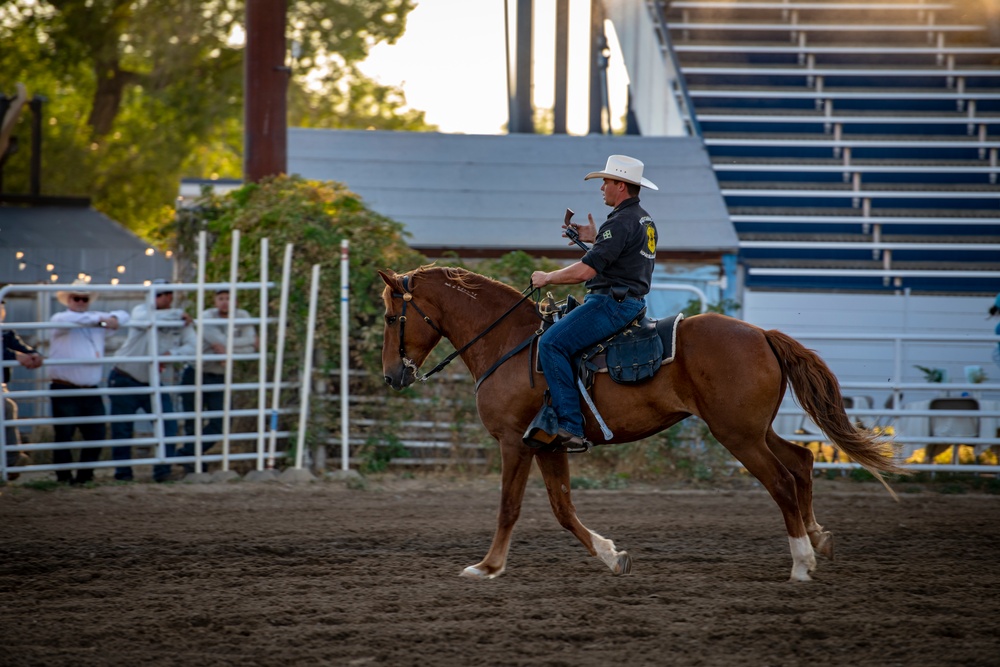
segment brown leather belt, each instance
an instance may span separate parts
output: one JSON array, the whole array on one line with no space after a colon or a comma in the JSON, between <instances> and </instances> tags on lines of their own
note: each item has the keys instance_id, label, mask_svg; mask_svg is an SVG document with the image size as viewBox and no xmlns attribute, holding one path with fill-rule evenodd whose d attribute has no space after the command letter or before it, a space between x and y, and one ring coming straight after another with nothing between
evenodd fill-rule
<instances>
[{"instance_id":1,"label":"brown leather belt","mask_svg":"<svg viewBox=\"0 0 1000 667\"><path fill-rule=\"evenodd\" d=\"M78 385L74 383L67 381L54 378L50 379L51 384L54 384L64 386L71 388L82 389L94 389L98 386L90 386Z\"/></svg>"},{"instance_id":2,"label":"brown leather belt","mask_svg":"<svg viewBox=\"0 0 1000 667\"><path fill-rule=\"evenodd\" d=\"M130 374L124 371L117 367L113 367L113 371L128 378L133 381L139 384L149 384L140 381L136 378Z\"/></svg>"}]
</instances>

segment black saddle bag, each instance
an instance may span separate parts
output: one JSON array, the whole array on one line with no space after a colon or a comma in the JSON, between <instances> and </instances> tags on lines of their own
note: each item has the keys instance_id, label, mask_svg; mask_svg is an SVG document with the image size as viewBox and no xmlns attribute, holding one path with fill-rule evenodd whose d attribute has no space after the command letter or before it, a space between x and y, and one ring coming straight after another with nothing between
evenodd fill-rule
<instances>
[{"instance_id":1,"label":"black saddle bag","mask_svg":"<svg viewBox=\"0 0 1000 667\"><path fill-rule=\"evenodd\" d=\"M606 361L609 374L612 380L618 383L629 384L640 383L652 378L661 365L663 353L663 345L659 336L654 335L650 337L619 336L608 347L606 351Z\"/></svg>"}]
</instances>

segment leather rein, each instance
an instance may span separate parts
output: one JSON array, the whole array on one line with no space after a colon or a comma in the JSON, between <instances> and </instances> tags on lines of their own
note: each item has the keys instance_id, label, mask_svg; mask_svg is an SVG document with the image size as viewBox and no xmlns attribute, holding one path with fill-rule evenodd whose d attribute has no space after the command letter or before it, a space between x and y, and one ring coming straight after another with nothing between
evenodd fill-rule
<instances>
[{"instance_id":1,"label":"leather rein","mask_svg":"<svg viewBox=\"0 0 1000 667\"><path fill-rule=\"evenodd\" d=\"M442 337L447 337L443 332L413 299L412 290L409 285L409 275L403 275L402 280L402 292L392 292L391 296L402 300L402 311L399 317L400 326L399 335L399 356L404 367L412 369L417 377L418 365L406 355L404 343L404 333L407 320L406 314L408 305L412 306L432 329ZM522 293L522 298L485 329L464 345L449 355L441 362L428 372L416 378L419 382L424 382L431 376L442 370L457 357L490 332L506 318L526 300L540 290L529 285ZM476 389L494 371L503 363L530 343L540 332L540 330L531 335L527 341L505 355L489 369L483 375L477 382Z\"/></svg>"}]
</instances>

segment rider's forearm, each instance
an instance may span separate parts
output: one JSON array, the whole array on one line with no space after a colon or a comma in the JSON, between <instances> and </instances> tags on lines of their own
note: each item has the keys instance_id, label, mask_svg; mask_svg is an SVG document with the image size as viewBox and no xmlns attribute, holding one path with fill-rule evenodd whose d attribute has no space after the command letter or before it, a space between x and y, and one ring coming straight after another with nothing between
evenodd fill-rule
<instances>
[{"instance_id":1,"label":"rider's forearm","mask_svg":"<svg viewBox=\"0 0 1000 667\"><path fill-rule=\"evenodd\" d=\"M555 284L556 285L577 284L588 280L596 275L596 271L593 268L582 262L577 262L573 264L553 272L549 272L545 274L545 285Z\"/></svg>"}]
</instances>

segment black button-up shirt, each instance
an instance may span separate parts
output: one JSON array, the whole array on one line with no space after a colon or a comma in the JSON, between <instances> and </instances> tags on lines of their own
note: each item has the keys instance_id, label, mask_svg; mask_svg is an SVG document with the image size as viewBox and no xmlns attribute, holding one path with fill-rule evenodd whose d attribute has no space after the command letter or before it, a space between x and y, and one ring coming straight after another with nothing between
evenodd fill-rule
<instances>
[{"instance_id":1,"label":"black button-up shirt","mask_svg":"<svg viewBox=\"0 0 1000 667\"><path fill-rule=\"evenodd\" d=\"M613 210L598 230L594 244L581 261L595 270L598 274L586 282L587 289L603 289L623 286L628 287L630 297L643 297L649 292L655 261L655 255L658 236L654 222L647 212L640 206L638 197L633 197L624 201Z\"/></svg>"}]
</instances>

